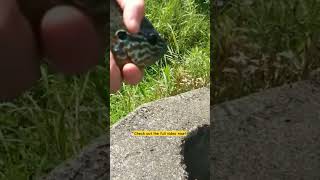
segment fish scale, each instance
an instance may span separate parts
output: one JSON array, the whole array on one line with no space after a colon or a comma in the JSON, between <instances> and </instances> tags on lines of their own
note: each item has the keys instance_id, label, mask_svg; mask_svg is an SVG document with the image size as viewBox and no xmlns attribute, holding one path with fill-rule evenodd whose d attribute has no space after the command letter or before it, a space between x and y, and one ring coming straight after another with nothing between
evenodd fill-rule
<instances>
[{"instance_id":1,"label":"fish scale","mask_svg":"<svg viewBox=\"0 0 320 180\"><path fill-rule=\"evenodd\" d=\"M119 66L123 66L129 60L140 67L148 66L153 64L165 54L166 50L166 44L164 40L155 29L148 19L145 16L143 19L140 26L140 31L137 33L130 33L124 25L123 20L122 11L115 0L110 0L110 45L112 53L113 53L117 63Z\"/></svg>"}]
</instances>

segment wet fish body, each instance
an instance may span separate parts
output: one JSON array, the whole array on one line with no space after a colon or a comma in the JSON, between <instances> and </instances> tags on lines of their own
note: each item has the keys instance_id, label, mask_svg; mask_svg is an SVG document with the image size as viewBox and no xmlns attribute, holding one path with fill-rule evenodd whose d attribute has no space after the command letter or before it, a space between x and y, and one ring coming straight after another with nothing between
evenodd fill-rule
<instances>
[{"instance_id":1,"label":"wet fish body","mask_svg":"<svg viewBox=\"0 0 320 180\"><path fill-rule=\"evenodd\" d=\"M121 66L126 63L128 59L135 64L141 67L149 66L153 64L165 54L166 50L166 44L164 40L155 29L151 23L148 19L144 17L141 24L139 33L129 33L123 22L122 11L115 0L110 0L110 46L112 53L113 53L118 65Z\"/></svg>"}]
</instances>

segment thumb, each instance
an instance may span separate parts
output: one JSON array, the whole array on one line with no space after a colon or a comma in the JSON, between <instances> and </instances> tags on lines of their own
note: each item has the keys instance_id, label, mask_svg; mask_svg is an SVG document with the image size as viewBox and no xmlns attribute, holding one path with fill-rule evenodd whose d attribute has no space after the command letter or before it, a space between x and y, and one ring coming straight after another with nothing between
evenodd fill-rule
<instances>
[{"instance_id":1,"label":"thumb","mask_svg":"<svg viewBox=\"0 0 320 180\"><path fill-rule=\"evenodd\" d=\"M138 32L140 28L140 24L144 16L144 1L142 0L129 0L125 1L125 2L123 18L124 16L124 22L130 33L131 32Z\"/></svg>"}]
</instances>

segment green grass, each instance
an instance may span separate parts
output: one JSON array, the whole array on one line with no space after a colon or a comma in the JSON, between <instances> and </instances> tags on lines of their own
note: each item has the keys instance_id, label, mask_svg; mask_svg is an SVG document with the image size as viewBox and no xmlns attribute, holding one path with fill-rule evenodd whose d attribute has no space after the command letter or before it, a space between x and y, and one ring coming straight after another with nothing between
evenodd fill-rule
<instances>
[{"instance_id":1,"label":"green grass","mask_svg":"<svg viewBox=\"0 0 320 180\"><path fill-rule=\"evenodd\" d=\"M31 89L13 102L7 103L0 103L0 179L8 180L15 179L35 179L47 173L60 163L69 158L81 150L81 148L93 139L103 133L108 124L106 118L108 112L109 96L108 67L99 66L87 74L74 77L67 77L57 74L48 73L46 67L42 67L42 79ZM204 86L209 84L209 6L206 2L187 0L150 1L146 1L147 9L147 15L158 29L169 42L169 52L159 63L147 69L142 83L137 86L124 86L119 93L110 97L112 124L141 104L161 98ZM106 55L106 59L110 56Z\"/></svg>"},{"instance_id":2,"label":"green grass","mask_svg":"<svg viewBox=\"0 0 320 180\"><path fill-rule=\"evenodd\" d=\"M320 2L316 0L272 0L266 1L260 0L250 1L230 0L226 6L218 11L211 11L211 15L216 15L213 20L212 49L212 63L211 74L213 82L211 94L214 104L247 95L254 92L307 78L312 71L319 69L320 65L319 41L320 35ZM93 138L103 133L106 126L106 118L108 99L108 68L99 66L93 71L78 77L66 77L47 73L46 67L42 69L42 78L36 86L14 102L0 104L0 179L33 179L48 172L57 165L77 152ZM137 86L124 86L119 93L110 96L110 125L116 122L141 104L165 97L170 96L208 85L210 80L209 73L210 65L209 18L210 8L207 0L160 0L156 1L146 0L147 16L167 40L169 50L165 57L157 64L145 70L144 80Z\"/></svg>"},{"instance_id":3,"label":"green grass","mask_svg":"<svg viewBox=\"0 0 320 180\"><path fill-rule=\"evenodd\" d=\"M142 104L165 97L174 95L208 85L210 80L210 32L209 9L209 1L196 0L164 0L154 1L148 0L146 3L146 12L147 16L151 21L159 32L165 37L168 43L168 53L156 64L146 69L143 81L138 86L132 86L124 85L120 92L110 96L110 113L111 119L110 123L113 124Z\"/></svg>"},{"instance_id":4,"label":"green grass","mask_svg":"<svg viewBox=\"0 0 320 180\"><path fill-rule=\"evenodd\" d=\"M43 77L35 87L13 102L0 104L0 179L8 180L15 179L23 180L26 179L34 179L46 173L66 159L76 153L93 138L102 134L106 127L107 122L105 117L107 112L106 103L106 85L108 83L104 77L107 72L105 68L99 67L94 71L78 77L65 77L61 75L50 75L44 66L42 72Z\"/></svg>"},{"instance_id":5,"label":"green grass","mask_svg":"<svg viewBox=\"0 0 320 180\"><path fill-rule=\"evenodd\" d=\"M219 9L212 14L217 18L213 19L213 32L217 36L212 36L213 40L213 67L210 71L214 81L213 90L211 94L214 103L218 103L247 95L251 93L293 82L309 78L311 73L320 68L320 10L320 2L316 0L307 0L303 1L297 0L273 0L265 1L261 0L251 1L230 0L224 7Z\"/></svg>"}]
</instances>

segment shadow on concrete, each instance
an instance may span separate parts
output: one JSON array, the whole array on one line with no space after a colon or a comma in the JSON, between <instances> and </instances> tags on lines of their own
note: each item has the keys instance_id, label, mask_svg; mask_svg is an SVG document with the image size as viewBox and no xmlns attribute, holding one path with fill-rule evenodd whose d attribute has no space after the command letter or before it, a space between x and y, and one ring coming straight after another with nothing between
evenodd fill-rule
<instances>
[{"instance_id":1,"label":"shadow on concrete","mask_svg":"<svg viewBox=\"0 0 320 180\"><path fill-rule=\"evenodd\" d=\"M210 127L209 125L205 125L201 127L199 127L190 133L185 139L183 144L182 145L182 149L183 161L182 163L186 165L186 170L188 174L188 180L209 180L210 173L209 170L209 137L210 133L209 132Z\"/></svg>"}]
</instances>

